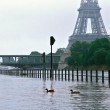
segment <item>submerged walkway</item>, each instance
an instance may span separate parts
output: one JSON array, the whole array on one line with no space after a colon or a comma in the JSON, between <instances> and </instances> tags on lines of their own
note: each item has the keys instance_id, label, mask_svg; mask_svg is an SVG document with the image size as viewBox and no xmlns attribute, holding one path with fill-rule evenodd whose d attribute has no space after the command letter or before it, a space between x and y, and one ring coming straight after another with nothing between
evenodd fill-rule
<instances>
[{"instance_id":1,"label":"submerged walkway","mask_svg":"<svg viewBox=\"0 0 110 110\"><path fill-rule=\"evenodd\" d=\"M42 70L44 69L28 69L26 70L0 70L0 74L11 75L21 76L25 77L36 78L51 79L58 80L63 80L68 81L66 80L71 81L69 80L74 81L80 81L93 82L95 81L96 83L100 82L105 83L103 82L108 81L109 85L110 83L110 71L103 71L105 70L100 71L96 70L97 71L89 70L77 70L79 69L75 70L53 70L52 73L50 69Z\"/></svg>"}]
</instances>

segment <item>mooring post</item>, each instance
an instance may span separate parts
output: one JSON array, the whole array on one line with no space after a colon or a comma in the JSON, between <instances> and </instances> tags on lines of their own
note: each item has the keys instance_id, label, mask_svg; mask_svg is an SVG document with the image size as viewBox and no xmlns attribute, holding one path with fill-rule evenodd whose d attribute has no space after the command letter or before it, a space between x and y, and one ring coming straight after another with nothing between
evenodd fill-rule
<instances>
[{"instance_id":1,"label":"mooring post","mask_svg":"<svg viewBox=\"0 0 110 110\"><path fill-rule=\"evenodd\" d=\"M36 71L36 79L38 75L38 68Z\"/></svg>"},{"instance_id":2,"label":"mooring post","mask_svg":"<svg viewBox=\"0 0 110 110\"><path fill-rule=\"evenodd\" d=\"M30 70L30 71L32 75L32 79L34 77L33 72L33 70Z\"/></svg>"},{"instance_id":3,"label":"mooring post","mask_svg":"<svg viewBox=\"0 0 110 110\"><path fill-rule=\"evenodd\" d=\"M76 73L77 71L77 81L79 81L78 69L78 67Z\"/></svg>"},{"instance_id":4,"label":"mooring post","mask_svg":"<svg viewBox=\"0 0 110 110\"><path fill-rule=\"evenodd\" d=\"M96 69L96 84L98 81L98 71Z\"/></svg>"},{"instance_id":5,"label":"mooring post","mask_svg":"<svg viewBox=\"0 0 110 110\"><path fill-rule=\"evenodd\" d=\"M104 83L104 70L102 70L102 83Z\"/></svg>"},{"instance_id":6,"label":"mooring post","mask_svg":"<svg viewBox=\"0 0 110 110\"><path fill-rule=\"evenodd\" d=\"M27 78L28 76L28 72L26 70Z\"/></svg>"},{"instance_id":7,"label":"mooring post","mask_svg":"<svg viewBox=\"0 0 110 110\"><path fill-rule=\"evenodd\" d=\"M70 70L68 68L68 81L70 81Z\"/></svg>"},{"instance_id":8,"label":"mooring post","mask_svg":"<svg viewBox=\"0 0 110 110\"><path fill-rule=\"evenodd\" d=\"M108 82L110 86L110 69L108 72Z\"/></svg>"},{"instance_id":9,"label":"mooring post","mask_svg":"<svg viewBox=\"0 0 110 110\"><path fill-rule=\"evenodd\" d=\"M81 80L83 83L83 68L81 71Z\"/></svg>"},{"instance_id":10,"label":"mooring post","mask_svg":"<svg viewBox=\"0 0 110 110\"><path fill-rule=\"evenodd\" d=\"M33 76L34 78L33 68L32 71Z\"/></svg>"},{"instance_id":11,"label":"mooring post","mask_svg":"<svg viewBox=\"0 0 110 110\"><path fill-rule=\"evenodd\" d=\"M47 68L47 78L49 78L49 70Z\"/></svg>"},{"instance_id":12,"label":"mooring post","mask_svg":"<svg viewBox=\"0 0 110 110\"><path fill-rule=\"evenodd\" d=\"M43 69L42 77L45 79L46 79L46 69Z\"/></svg>"},{"instance_id":13,"label":"mooring post","mask_svg":"<svg viewBox=\"0 0 110 110\"><path fill-rule=\"evenodd\" d=\"M38 78L40 78L40 68L39 71Z\"/></svg>"},{"instance_id":14,"label":"mooring post","mask_svg":"<svg viewBox=\"0 0 110 110\"><path fill-rule=\"evenodd\" d=\"M41 79L42 70L40 68L40 77Z\"/></svg>"},{"instance_id":15,"label":"mooring post","mask_svg":"<svg viewBox=\"0 0 110 110\"><path fill-rule=\"evenodd\" d=\"M34 70L35 78L37 77L37 69Z\"/></svg>"},{"instance_id":16,"label":"mooring post","mask_svg":"<svg viewBox=\"0 0 110 110\"><path fill-rule=\"evenodd\" d=\"M37 70L38 69L34 70L35 78L37 78Z\"/></svg>"},{"instance_id":17,"label":"mooring post","mask_svg":"<svg viewBox=\"0 0 110 110\"><path fill-rule=\"evenodd\" d=\"M33 69L32 72L35 79L35 74Z\"/></svg>"},{"instance_id":18,"label":"mooring post","mask_svg":"<svg viewBox=\"0 0 110 110\"><path fill-rule=\"evenodd\" d=\"M51 80L53 72L53 71L54 70L50 69L49 73L49 77Z\"/></svg>"},{"instance_id":19,"label":"mooring post","mask_svg":"<svg viewBox=\"0 0 110 110\"><path fill-rule=\"evenodd\" d=\"M60 80L60 68L58 71L58 80Z\"/></svg>"},{"instance_id":20,"label":"mooring post","mask_svg":"<svg viewBox=\"0 0 110 110\"><path fill-rule=\"evenodd\" d=\"M74 81L74 70L72 70L72 81Z\"/></svg>"},{"instance_id":21,"label":"mooring post","mask_svg":"<svg viewBox=\"0 0 110 110\"><path fill-rule=\"evenodd\" d=\"M63 68L62 70L62 81L63 79Z\"/></svg>"},{"instance_id":22,"label":"mooring post","mask_svg":"<svg viewBox=\"0 0 110 110\"><path fill-rule=\"evenodd\" d=\"M65 70L65 81L66 79L66 68Z\"/></svg>"},{"instance_id":23,"label":"mooring post","mask_svg":"<svg viewBox=\"0 0 110 110\"><path fill-rule=\"evenodd\" d=\"M38 77L39 79L40 68L38 71Z\"/></svg>"},{"instance_id":24,"label":"mooring post","mask_svg":"<svg viewBox=\"0 0 110 110\"><path fill-rule=\"evenodd\" d=\"M55 81L57 78L57 70L55 68Z\"/></svg>"},{"instance_id":25,"label":"mooring post","mask_svg":"<svg viewBox=\"0 0 110 110\"><path fill-rule=\"evenodd\" d=\"M45 80L47 77L47 69L45 69Z\"/></svg>"},{"instance_id":26,"label":"mooring post","mask_svg":"<svg viewBox=\"0 0 110 110\"><path fill-rule=\"evenodd\" d=\"M90 80L92 83L92 69L90 72Z\"/></svg>"},{"instance_id":27,"label":"mooring post","mask_svg":"<svg viewBox=\"0 0 110 110\"><path fill-rule=\"evenodd\" d=\"M88 82L88 70L86 70L86 82Z\"/></svg>"},{"instance_id":28,"label":"mooring post","mask_svg":"<svg viewBox=\"0 0 110 110\"><path fill-rule=\"evenodd\" d=\"M53 74L52 78L54 79L55 75L54 77L55 74L55 70L53 68Z\"/></svg>"}]
</instances>

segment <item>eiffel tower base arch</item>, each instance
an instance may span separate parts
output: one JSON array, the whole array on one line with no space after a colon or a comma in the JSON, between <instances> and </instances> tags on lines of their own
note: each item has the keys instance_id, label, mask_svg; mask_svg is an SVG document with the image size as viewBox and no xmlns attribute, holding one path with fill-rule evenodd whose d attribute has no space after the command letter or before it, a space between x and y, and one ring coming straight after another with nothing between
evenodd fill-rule
<instances>
[{"instance_id":1,"label":"eiffel tower base arch","mask_svg":"<svg viewBox=\"0 0 110 110\"><path fill-rule=\"evenodd\" d=\"M71 52L70 53L70 48L74 42L75 43L77 41L84 42L88 42L89 43L97 39L106 38L110 40L110 36L109 35L105 35L101 36L103 35L96 35L88 34L84 35L79 35L81 36L77 35L73 36L73 35L69 37L71 38L73 38L69 40L69 43L66 49L65 50L65 51L61 56L59 64L58 69L63 69L67 67L68 66L66 62L65 61L66 58L70 56Z\"/></svg>"}]
</instances>

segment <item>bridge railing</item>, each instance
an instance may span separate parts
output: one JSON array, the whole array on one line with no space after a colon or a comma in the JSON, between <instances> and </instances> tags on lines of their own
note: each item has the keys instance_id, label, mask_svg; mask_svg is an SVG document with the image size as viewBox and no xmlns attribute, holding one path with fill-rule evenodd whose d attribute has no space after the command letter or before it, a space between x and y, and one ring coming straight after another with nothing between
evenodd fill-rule
<instances>
[{"instance_id":1,"label":"bridge railing","mask_svg":"<svg viewBox=\"0 0 110 110\"><path fill-rule=\"evenodd\" d=\"M47 68L51 67L50 66L51 60L51 56L49 55L48 54L45 58L45 65L43 61L43 56L41 55L0 55L0 59L1 65L13 66L18 67L22 67L20 68L25 67L32 67L43 68L45 66ZM53 55L53 68L58 68L60 57L59 55Z\"/></svg>"}]
</instances>

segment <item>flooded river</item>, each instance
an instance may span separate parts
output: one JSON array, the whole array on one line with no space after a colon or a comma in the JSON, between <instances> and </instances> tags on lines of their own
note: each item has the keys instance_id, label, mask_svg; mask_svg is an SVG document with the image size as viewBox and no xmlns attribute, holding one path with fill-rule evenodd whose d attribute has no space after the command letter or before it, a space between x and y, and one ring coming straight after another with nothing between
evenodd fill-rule
<instances>
[{"instance_id":1,"label":"flooded river","mask_svg":"<svg viewBox=\"0 0 110 110\"><path fill-rule=\"evenodd\" d=\"M80 82L74 81L60 81L56 80L52 81L48 79L44 80L39 78L28 78L17 76L0 75L0 110L110 110L110 89L108 85L106 82L103 84L99 82L98 83L94 82L84 82L78 81ZM55 90L56 91L52 94L53 93L46 93L45 88L54 88ZM76 90L80 91L80 94L70 94L70 89Z\"/></svg>"}]
</instances>

